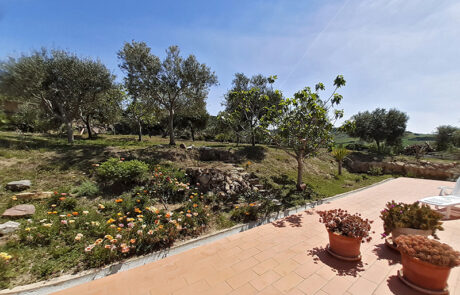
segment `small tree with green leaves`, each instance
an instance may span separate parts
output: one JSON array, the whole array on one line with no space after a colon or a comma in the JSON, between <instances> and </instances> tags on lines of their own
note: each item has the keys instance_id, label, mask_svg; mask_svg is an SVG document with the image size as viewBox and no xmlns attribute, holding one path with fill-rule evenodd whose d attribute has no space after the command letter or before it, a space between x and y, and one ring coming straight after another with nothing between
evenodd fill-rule
<instances>
[{"instance_id":1,"label":"small tree with green leaves","mask_svg":"<svg viewBox=\"0 0 460 295\"><path fill-rule=\"evenodd\" d=\"M338 75L334 81L335 88L332 94L325 100L320 99L320 91L324 91L325 87L323 83L318 83L313 91L309 86L294 94L294 98L283 98L278 105L273 105L263 117L261 128L271 139L273 143L280 147L289 155L297 160L297 189L302 190L303 162L305 158L315 156L321 148L329 146L333 141L332 130L334 121L343 116L343 110L333 109L342 101L342 96L336 92L338 88L344 86L346 82L342 75ZM332 118L329 116L332 111Z\"/></svg>"},{"instance_id":2,"label":"small tree with green leaves","mask_svg":"<svg viewBox=\"0 0 460 295\"><path fill-rule=\"evenodd\" d=\"M343 160L352 152L342 147L334 147L331 153L335 160L337 161L338 165L338 175L342 175L342 170Z\"/></svg>"}]
</instances>

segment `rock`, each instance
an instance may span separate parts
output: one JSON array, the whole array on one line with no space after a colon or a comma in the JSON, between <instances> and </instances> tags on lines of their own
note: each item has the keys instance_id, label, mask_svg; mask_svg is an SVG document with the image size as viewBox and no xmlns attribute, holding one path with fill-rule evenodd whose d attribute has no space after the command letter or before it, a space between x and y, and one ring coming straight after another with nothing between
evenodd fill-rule
<instances>
[{"instance_id":1,"label":"rock","mask_svg":"<svg viewBox=\"0 0 460 295\"><path fill-rule=\"evenodd\" d=\"M186 149L186 145L183 143L181 143L179 147L183 149Z\"/></svg>"},{"instance_id":2,"label":"rock","mask_svg":"<svg viewBox=\"0 0 460 295\"><path fill-rule=\"evenodd\" d=\"M0 235L4 235L15 231L19 228L20 224L20 223L12 221L8 221L8 222L1 224L0 225Z\"/></svg>"},{"instance_id":3,"label":"rock","mask_svg":"<svg viewBox=\"0 0 460 295\"><path fill-rule=\"evenodd\" d=\"M203 185L207 185L209 182L211 178L208 174L204 174L198 177L198 181Z\"/></svg>"},{"instance_id":4,"label":"rock","mask_svg":"<svg viewBox=\"0 0 460 295\"><path fill-rule=\"evenodd\" d=\"M15 191L21 191L27 189L29 189L31 186L31 181L29 180L19 180L21 181L16 181L10 182L4 187L8 190Z\"/></svg>"},{"instance_id":5,"label":"rock","mask_svg":"<svg viewBox=\"0 0 460 295\"><path fill-rule=\"evenodd\" d=\"M22 217L30 215L33 215L35 212L35 207L34 205L26 204L21 204L8 209L4 211L5 212L1 215L4 217Z\"/></svg>"},{"instance_id":6,"label":"rock","mask_svg":"<svg viewBox=\"0 0 460 295\"><path fill-rule=\"evenodd\" d=\"M185 148L188 150L192 150L194 147L194 145L192 145Z\"/></svg>"},{"instance_id":7,"label":"rock","mask_svg":"<svg viewBox=\"0 0 460 295\"><path fill-rule=\"evenodd\" d=\"M21 193L15 194L18 200L35 200L46 199L52 197L54 193L52 192L25 192Z\"/></svg>"}]
</instances>

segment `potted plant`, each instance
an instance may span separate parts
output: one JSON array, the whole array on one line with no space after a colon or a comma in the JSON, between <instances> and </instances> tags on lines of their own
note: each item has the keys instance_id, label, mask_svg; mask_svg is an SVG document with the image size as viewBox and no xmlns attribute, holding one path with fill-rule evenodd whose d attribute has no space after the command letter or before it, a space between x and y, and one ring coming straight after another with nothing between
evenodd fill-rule
<instances>
[{"instance_id":1,"label":"potted plant","mask_svg":"<svg viewBox=\"0 0 460 295\"><path fill-rule=\"evenodd\" d=\"M416 288L420 288L425 289L420 291L444 291L447 286L447 282L451 268L460 265L460 252L454 250L448 245L426 237L417 235L401 235L396 238L397 247L401 254L402 266L402 274L400 274L402 280Z\"/></svg>"},{"instance_id":2,"label":"potted plant","mask_svg":"<svg viewBox=\"0 0 460 295\"><path fill-rule=\"evenodd\" d=\"M393 242L399 235L406 234L413 234L425 236L433 235L437 239L436 230L443 230L441 220L442 216L443 215L433 210L427 205L416 202L411 204L401 203L397 203L393 201L386 203L386 208L381 211L380 217L384 223L384 232L382 235L383 238L387 238L391 232Z\"/></svg>"},{"instance_id":3,"label":"potted plant","mask_svg":"<svg viewBox=\"0 0 460 295\"><path fill-rule=\"evenodd\" d=\"M372 221L367 219L363 219L360 214L349 214L346 210L338 209L323 211L318 211L320 218L320 222L324 223L329 235L329 246L326 250L334 256L346 260L361 260L360 249L360 244L365 241L369 242L371 238L369 235Z\"/></svg>"}]
</instances>

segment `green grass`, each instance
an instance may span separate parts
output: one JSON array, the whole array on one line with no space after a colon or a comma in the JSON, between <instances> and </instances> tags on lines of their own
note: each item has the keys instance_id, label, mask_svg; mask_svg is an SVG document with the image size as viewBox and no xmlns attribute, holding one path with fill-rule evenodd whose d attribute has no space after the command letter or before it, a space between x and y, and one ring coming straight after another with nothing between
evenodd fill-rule
<instances>
[{"instance_id":1,"label":"green grass","mask_svg":"<svg viewBox=\"0 0 460 295\"><path fill-rule=\"evenodd\" d=\"M191 166L221 166L222 162L203 162L196 159L197 151L186 151L177 147L159 147L159 145L167 145L168 139L157 137L144 137L144 141L138 142L135 136L112 135L102 135L93 141L77 137L74 144L68 144L63 137L30 134L22 135L11 132L0 132L0 177L2 181L0 191L0 213L12 205L11 200L13 193L4 190L4 184L12 180L29 179L33 182L31 190L71 192L83 191L88 195L93 189L88 181L95 181L93 164L102 162L111 157L124 157L128 159L138 158L150 164L159 164L168 167L178 175L183 175L184 168ZM196 146L210 146L233 150L241 158L237 164L250 173L254 173L263 181L273 188L287 191L295 188L297 162L283 150L273 147L259 145L255 147L213 142L177 140L177 143ZM15 268L9 270L7 275L16 278L10 282L10 287L34 282L40 279L52 277L64 273L81 270L82 253L72 248L31 247L16 243L7 245L8 253L21 259L16 261ZM389 175L375 176L348 173L345 168L342 175L337 177L337 164L327 151L323 151L317 158L307 159L304 169L303 181L309 185L319 197L328 197L369 185L389 177ZM229 210L217 211L211 223L212 230L224 229L237 224L230 217ZM47 201L34 201L37 218L46 217ZM78 197L79 207L94 206L102 198L90 199ZM100 192L105 199L115 197L106 192ZM0 218L0 224L8 220L4 218Z\"/></svg>"},{"instance_id":2,"label":"green grass","mask_svg":"<svg viewBox=\"0 0 460 295\"><path fill-rule=\"evenodd\" d=\"M402 143L404 147L407 146L417 144L422 144L426 142L433 144L435 140L435 135L433 134L422 134L409 132L407 131L402 139ZM334 136L334 141L335 139L336 144L341 144L346 145L352 143L359 143L366 144L368 143L362 141L358 138L349 137L347 134L341 132L337 132Z\"/></svg>"}]
</instances>

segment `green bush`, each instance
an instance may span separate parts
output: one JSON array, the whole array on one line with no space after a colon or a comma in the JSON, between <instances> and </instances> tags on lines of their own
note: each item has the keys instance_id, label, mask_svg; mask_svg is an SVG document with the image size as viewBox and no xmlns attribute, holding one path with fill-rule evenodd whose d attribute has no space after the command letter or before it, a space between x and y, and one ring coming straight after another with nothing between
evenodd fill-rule
<instances>
[{"instance_id":1,"label":"green bush","mask_svg":"<svg viewBox=\"0 0 460 295\"><path fill-rule=\"evenodd\" d=\"M105 184L111 185L116 183L121 184L126 186L130 186L143 183L147 178L149 169L147 164L141 161L137 160L124 161L117 158L111 158L100 165L96 170L96 175L99 181Z\"/></svg>"},{"instance_id":2,"label":"green bush","mask_svg":"<svg viewBox=\"0 0 460 295\"><path fill-rule=\"evenodd\" d=\"M76 194L76 196L80 197L84 196L89 197L95 197L99 194L99 190L98 186L94 182L87 180L85 180L77 187L72 190L72 193Z\"/></svg>"},{"instance_id":3,"label":"green bush","mask_svg":"<svg viewBox=\"0 0 460 295\"><path fill-rule=\"evenodd\" d=\"M237 206L230 212L231 217L231 220L238 222L245 222L254 221L258 219L259 215L258 209L258 205L255 203L251 203L247 205Z\"/></svg>"},{"instance_id":4,"label":"green bush","mask_svg":"<svg viewBox=\"0 0 460 295\"><path fill-rule=\"evenodd\" d=\"M3 289L8 287L9 280L9 276L7 274L9 269L10 263L11 258L12 260L12 256L5 252L0 252L0 289Z\"/></svg>"},{"instance_id":5,"label":"green bush","mask_svg":"<svg viewBox=\"0 0 460 295\"><path fill-rule=\"evenodd\" d=\"M442 215L439 213L433 210L427 205L416 202L412 204L401 203L397 203L393 201L386 203L386 208L381 211L380 217L384 223L384 232L381 236L385 237L391 233L394 228L409 228L427 230L432 230L432 235L436 238L436 230L443 230L441 221Z\"/></svg>"},{"instance_id":6,"label":"green bush","mask_svg":"<svg viewBox=\"0 0 460 295\"><path fill-rule=\"evenodd\" d=\"M383 169L380 167L375 166L371 166L370 168L369 166L368 174L375 176L383 175Z\"/></svg>"}]
</instances>

